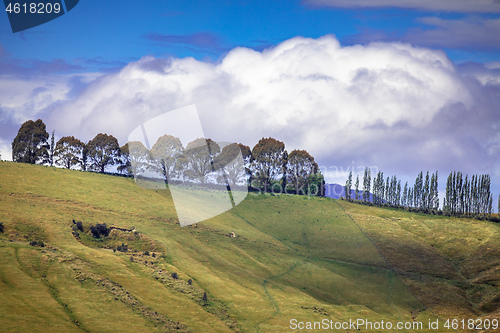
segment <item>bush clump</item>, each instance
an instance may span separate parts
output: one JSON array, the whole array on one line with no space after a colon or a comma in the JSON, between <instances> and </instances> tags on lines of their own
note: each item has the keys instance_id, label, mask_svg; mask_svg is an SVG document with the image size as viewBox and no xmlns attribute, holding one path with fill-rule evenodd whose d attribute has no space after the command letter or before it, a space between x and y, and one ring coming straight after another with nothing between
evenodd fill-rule
<instances>
[{"instance_id":1,"label":"bush clump","mask_svg":"<svg viewBox=\"0 0 500 333\"><path fill-rule=\"evenodd\" d=\"M43 247L46 245L42 242L44 241L32 241L29 244L32 246L36 246Z\"/></svg>"},{"instance_id":2,"label":"bush clump","mask_svg":"<svg viewBox=\"0 0 500 333\"><path fill-rule=\"evenodd\" d=\"M77 220L76 225L77 230L84 232L83 231L83 226L82 221L78 221Z\"/></svg>"},{"instance_id":3,"label":"bush clump","mask_svg":"<svg viewBox=\"0 0 500 333\"><path fill-rule=\"evenodd\" d=\"M92 234L94 238L100 238L101 236L106 237L109 235L111 229L107 228L106 223L100 224L98 223L94 226L90 226L90 229Z\"/></svg>"},{"instance_id":4,"label":"bush clump","mask_svg":"<svg viewBox=\"0 0 500 333\"><path fill-rule=\"evenodd\" d=\"M0 222L0 233L4 233L4 227L3 223Z\"/></svg>"},{"instance_id":5,"label":"bush clump","mask_svg":"<svg viewBox=\"0 0 500 333\"><path fill-rule=\"evenodd\" d=\"M175 272L171 274L171 277L174 279L178 279L178 274Z\"/></svg>"},{"instance_id":6,"label":"bush clump","mask_svg":"<svg viewBox=\"0 0 500 333\"><path fill-rule=\"evenodd\" d=\"M122 244L118 246L116 250L122 252L127 252L128 250L128 245L123 243Z\"/></svg>"},{"instance_id":7,"label":"bush clump","mask_svg":"<svg viewBox=\"0 0 500 333\"><path fill-rule=\"evenodd\" d=\"M500 217L495 217L493 216L489 218L489 220L496 223L500 223Z\"/></svg>"}]
</instances>

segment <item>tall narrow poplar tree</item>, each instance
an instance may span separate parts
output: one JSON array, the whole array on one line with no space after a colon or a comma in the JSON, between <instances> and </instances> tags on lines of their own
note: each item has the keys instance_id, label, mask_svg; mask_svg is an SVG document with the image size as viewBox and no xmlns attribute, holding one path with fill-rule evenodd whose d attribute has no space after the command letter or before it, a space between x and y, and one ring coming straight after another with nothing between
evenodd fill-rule
<instances>
[{"instance_id":1,"label":"tall narrow poplar tree","mask_svg":"<svg viewBox=\"0 0 500 333\"><path fill-rule=\"evenodd\" d=\"M355 186L355 199L358 200L359 200L359 175L357 175Z\"/></svg>"},{"instance_id":2,"label":"tall narrow poplar tree","mask_svg":"<svg viewBox=\"0 0 500 333\"><path fill-rule=\"evenodd\" d=\"M352 199L351 198L352 179L352 171L350 171L348 178L346 182L345 191L345 198L348 200Z\"/></svg>"}]
</instances>

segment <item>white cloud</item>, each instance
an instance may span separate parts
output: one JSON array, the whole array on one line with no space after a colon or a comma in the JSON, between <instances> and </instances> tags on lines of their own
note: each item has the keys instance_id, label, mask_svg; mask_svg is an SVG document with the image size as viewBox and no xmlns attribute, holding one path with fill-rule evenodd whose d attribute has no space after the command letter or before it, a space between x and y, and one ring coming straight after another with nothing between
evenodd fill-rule
<instances>
[{"instance_id":1,"label":"white cloud","mask_svg":"<svg viewBox=\"0 0 500 333\"><path fill-rule=\"evenodd\" d=\"M12 159L12 152L11 145L7 140L0 138L0 160L9 161L13 160Z\"/></svg>"},{"instance_id":2,"label":"white cloud","mask_svg":"<svg viewBox=\"0 0 500 333\"><path fill-rule=\"evenodd\" d=\"M496 13L500 12L500 3L495 0L418 0L304 0L304 3L315 6L324 6L344 8L366 8L389 7L393 7L409 9L416 9L432 11L464 12L487 13Z\"/></svg>"},{"instance_id":3,"label":"white cloud","mask_svg":"<svg viewBox=\"0 0 500 333\"><path fill-rule=\"evenodd\" d=\"M428 29L416 29L409 32L403 39L413 44L436 47L459 49L475 49L492 50L500 48L500 19L485 19L478 17L470 17L459 20L446 20L436 17L425 17L418 20L423 24L434 28Z\"/></svg>"},{"instance_id":4,"label":"white cloud","mask_svg":"<svg viewBox=\"0 0 500 333\"><path fill-rule=\"evenodd\" d=\"M4 120L8 119L16 123L21 123L29 119L35 118L45 110L64 101L67 101L71 94L76 79L80 83L87 84L101 74L88 73L87 74L69 75L49 75L28 77L9 75L0 75L0 120Z\"/></svg>"},{"instance_id":5,"label":"white cloud","mask_svg":"<svg viewBox=\"0 0 500 333\"><path fill-rule=\"evenodd\" d=\"M464 77L442 52L399 43L380 43L342 47L333 35L315 39L297 37L261 52L245 48L235 48L217 64L205 63L191 58L166 60L147 57L129 64L118 73L103 75L89 83L88 87L72 98L63 85L53 91L47 88L48 100L56 101L39 104L47 115L46 119L58 136L73 135L87 141L100 132L116 135L123 145L131 130L146 120L168 111L192 104L196 105L207 136L220 141L236 141L252 146L262 137L274 137L285 142L289 151L297 148L309 150L323 166L351 166L353 159L357 165L376 166L383 171L412 174L417 170L457 170L481 172L480 168L493 170L499 154L493 154L499 141L492 135L500 125L498 87L494 81L485 85L472 73ZM26 94L9 108L20 108L27 103L34 103L32 95Z\"/></svg>"}]
</instances>

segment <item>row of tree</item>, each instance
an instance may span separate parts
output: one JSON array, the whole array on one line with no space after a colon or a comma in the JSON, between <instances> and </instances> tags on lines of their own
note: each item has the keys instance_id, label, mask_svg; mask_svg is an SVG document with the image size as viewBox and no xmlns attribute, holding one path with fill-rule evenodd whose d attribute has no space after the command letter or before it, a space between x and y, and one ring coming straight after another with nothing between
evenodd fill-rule
<instances>
[{"instance_id":1,"label":"row of tree","mask_svg":"<svg viewBox=\"0 0 500 333\"><path fill-rule=\"evenodd\" d=\"M451 172L447 179L446 194L444 199L443 210L454 215L466 215L491 214L493 210L493 195L490 191L491 180L490 176L486 174L482 175L474 175L470 178L466 174L464 179L462 172ZM500 213L500 195L499 198L498 207Z\"/></svg>"},{"instance_id":2,"label":"row of tree","mask_svg":"<svg viewBox=\"0 0 500 333\"><path fill-rule=\"evenodd\" d=\"M86 144L72 136L66 136L55 142L54 133L53 131L50 144L48 143L49 135L46 130L46 126L40 118L36 121L29 120L23 123L12 143L12 161L33 164L59 165L69 169L77 167L84 171L94 171L104 173L106 168L122 162L121 158L124 147L120 148L117 139L110 135L100 133Z\"/></svg>"},{"instance_id":3,"label":"row of tree","mask_svg":"<svg viewBox=\"0 0 500 333\"><path fill-rule=\"evenodd\" d=\"M147 177L161 177L167 183L171 181L189 181L202 184L212 183L250 186L258 190L302 194L324 195L324 180L313 157L304 150L294 150L288 155L283 142L272 138L262 138L251 151L247 145L233 143L226 145L220 145L210 139L200 138L191 142L184 148L179 138L166 134L160 137L150 149L137 141L130 142L120 147L116 138L111 135L100 133L86 144L73 136L63 137L56 142L52 131L51 144L48 143L49 135L43 120L29 120L22 125L12 144L12 161L36 164L58 165L70 169L75 169L104 173L108 167L117 166L117 170L123 174Z\"/></svg>"},{"instance_id":4,"label":"row of tree","mask_svg":"<svg viewBox=\"0 0 500 333\"><path fill-rule=\"evenodd\" d=\"M345 199L350 200L354 199L358 201L369 202L379 206L386 205L410 209L415 209L425 212L439 212L438 172L430 174L428 170L424 178L423 172L419 173L412 188L406 181L403 190L399 179L395 176L388 177L384 180L384 172L379 172L373 179L373 189L372 186L371 171L368 167L364 169L362 195L360 191L360 180L358 175L355 182L354 197L352 199L352 170L349 174L345 187ZM490 190L491 180L490 175L474 175L469 179L467 174L464 179L462 172L451 172L448 177L445 197L442 211L447 214L454 215L490 215L493 211L493 196ZM498 208L500 213L500 195L498 201Z\"/></svg>"}]
</instances>

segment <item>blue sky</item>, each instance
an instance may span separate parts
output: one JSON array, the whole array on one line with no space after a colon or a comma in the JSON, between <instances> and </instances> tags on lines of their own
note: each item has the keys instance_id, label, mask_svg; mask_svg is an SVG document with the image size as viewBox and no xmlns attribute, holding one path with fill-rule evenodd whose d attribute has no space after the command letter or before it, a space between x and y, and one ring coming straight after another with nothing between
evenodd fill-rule
<instances>
[{"instance_id":1,"label":"blue sky","mask_svg":"<svg viewBox=\"0 0 500 333\"><path fill-rule=\"evenodd\" d=\"M48 61L60 59L72 65L95 69L114 68L146 55L161 57L187 57L216 61L233 47L240 46L262 49L296 36L316 38L328 34L334 34L343 45L381 41L399 40L427 47L440 48L439 41L424 38L426 32L442 33L442 48L454 62L459 63L470 61L477 62L490 62L499 60L500 45L491 32L489 38L481 38L488 30L483 27L484 21L499 19L499 12L476 12L472 9L455 12L451 10L434 10L425 6L415 9L389 7L357 8L341 8L300 1L175 1L159 0L137 1L110 1L82 0L73 11L51 22L16 34L11 33L5 12L0 23L2 51L14 59ZM472 22L471 29L477 29L477 42L470 41L458 31L454 34L446 29L459 22ZM431 17L444 25L436 27L428 21Z\"/></svg>"},{"instance_id":2,"label":"blue sky","mask_svg":"<svg viewBox=\"0 0 500 333\"><path fill-rule=\"evenodd\" d=\"M81 0L75 8L58 19L13 35L5 12L0 13L0 150L3 160L10 157L10 144L24 120L43 118L49 131L55 130L56 138L73 134L85 142L101 131L115 135L122 144L126 142L128 133L142 122L167 111L193 104L197 107L206 135L216 139L241 142L251 147L262 137L275 137L285 142L288 150L304 148L314 155L329 182L344 182L347 168L363 169L367 165L412 181L420 170L438 170L443 177L454 169L467 173L490 173L496 193L500 193L500 3L493 0L349 0L257 1L116 1Z\"/></svg>"}]
</instances>

